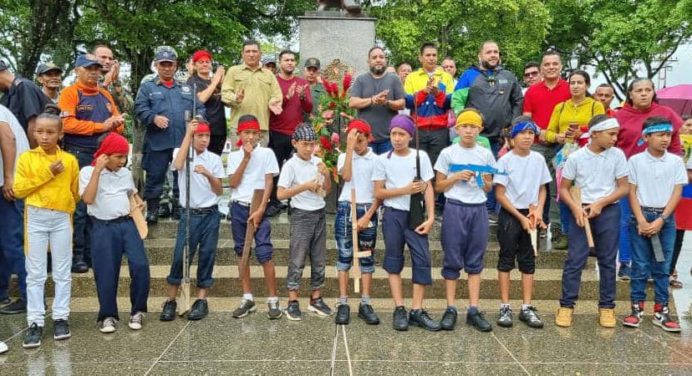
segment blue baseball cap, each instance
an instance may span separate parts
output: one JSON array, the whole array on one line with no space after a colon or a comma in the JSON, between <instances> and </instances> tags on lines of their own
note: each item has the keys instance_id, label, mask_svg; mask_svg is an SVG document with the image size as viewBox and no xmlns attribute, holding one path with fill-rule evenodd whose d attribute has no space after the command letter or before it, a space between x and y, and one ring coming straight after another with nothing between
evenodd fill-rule
<instances>
[{"instance_id":1,"label":"blue baseball cap","mask_svg":"<svg viewBox=\"0 0 692 376\"><path fill-rule=\"evenodd\" d=\"M158 62L166 61L171 62L176 62L178 57L176 51L172 47L166 46L161 46L156 49L155 57L155 61Z\"/></svg>"},{"instance_id":2,"label":"blue baseball cap","mask_svg":"<svg viewBox=\"0 0 692 376\"><path fill-rule=\"evenodd\" d=\"M91 55L85 54L78 56L75 63L75 67L81 67L85 68L93 66L97 66L102 67L102 64L95 58Z\"/></svg>"}]
</instances>

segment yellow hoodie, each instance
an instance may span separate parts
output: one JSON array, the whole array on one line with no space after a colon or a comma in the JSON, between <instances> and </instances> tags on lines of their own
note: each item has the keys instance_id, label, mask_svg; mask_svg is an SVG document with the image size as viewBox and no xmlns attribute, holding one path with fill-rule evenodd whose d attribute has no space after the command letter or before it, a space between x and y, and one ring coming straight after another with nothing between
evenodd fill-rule
<instances>
[{"instance_id":1,"label":"yellow hoodie","mask_svg":"<svg viewBox=\"0 0 692 376\"><path fill-rule=\"evenodd\" d=\"M42 147L36 147L21 154L17 163L13 188L16 198L25 199L25 205L65 212L72 214L79 199L78 187L79 175L79 168L77 160L73 155L58 148L56 154L52 155L46 154ZM64 166L64 171L54 176L50 170L50 164L61 159Z\"/></svg>"}]
</instances>

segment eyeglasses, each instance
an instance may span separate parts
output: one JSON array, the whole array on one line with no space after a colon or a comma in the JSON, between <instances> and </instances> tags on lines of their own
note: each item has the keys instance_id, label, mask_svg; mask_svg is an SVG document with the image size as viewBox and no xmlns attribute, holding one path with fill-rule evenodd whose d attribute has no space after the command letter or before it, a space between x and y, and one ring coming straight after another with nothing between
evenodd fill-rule
<instances>
[{"instance_id":1,"label":"eyeglasses","mask_svg":"<svg viewBox=\"0 0 692 376\"><path fill-rule=\"evenodd\" d=\"M530 71L532 72L528 72L524 73L524 78L526 78L538 76L539 72L537 71Z\"/></svg>"}]
</instances>

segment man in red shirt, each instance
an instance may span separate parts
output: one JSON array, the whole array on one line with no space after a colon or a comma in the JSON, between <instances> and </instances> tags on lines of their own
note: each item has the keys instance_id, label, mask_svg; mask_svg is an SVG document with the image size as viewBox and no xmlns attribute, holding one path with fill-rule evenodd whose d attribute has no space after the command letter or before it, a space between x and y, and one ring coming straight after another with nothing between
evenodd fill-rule
<instances>
[{"instance_id":1,"label":"man in red shirt","mask_svg":"<svg viewBox=\"0 0 692 376\"><path fill-rule=\"evenodd\" d=\"M279 115L271 114L269 121L269 140L268 147L274 151L280 168L283 166L284 161L289 159L293 148L291 141L295 129L313 109L313 102L309 84L306 80L295 75L296 61L293 51L285 50L279 54L279 64L280 72L276 77L282 92L282 106L283 110ZM265 213L270 217L279 214L284 207L276 198L276 190L278 177L276 176L270 204Z\"/></svg>"},{"instance_id":2,"label":"man in red shirt","mask_svg":"<svg viewBox=\"0 0 692 376\"><path fill-rule=\"evenodd\" d=\"M571 98L569 85L560 75L562 68L560 53L548 49L542 56L540 67L540 72L544 80L533 85L525 92L523 107L523 114L531 117L534 122L540 127L541 133L532 147L533 150L542 154L548 164L553 180L547 187L551 199L547 199L544 207L543 218L544 223L549 224L552 218L554 224L553 228L556 235L553 240L559 240L560 236L559 232L560 226L557 205L553 205L553 212L550 203L556 198L555 172L551 162L560 146L546 141L545 135L554 107L559 103ZM541 237L545 237L546 233L541 230Z\"/></svg>"}]
</instances>

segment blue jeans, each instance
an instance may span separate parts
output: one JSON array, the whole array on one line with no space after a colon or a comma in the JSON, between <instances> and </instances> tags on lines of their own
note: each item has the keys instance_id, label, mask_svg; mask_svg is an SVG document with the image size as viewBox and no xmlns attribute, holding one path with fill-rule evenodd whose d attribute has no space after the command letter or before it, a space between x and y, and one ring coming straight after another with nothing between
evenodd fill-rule
<instances>
[{"instance_id":1,"label":"blue jeans","mask_svg":"<svg viewBox=\"0 0 692 376\"><path fill-rule=\"evenodd\" d=\"M87 208L85 203L81 200L77 203L73 218L73 264L80 261L91 265L91 248L90 235L92 231L92 223L90 218L87 214ZM66 145L66 150L72 154L77 158L80 170L84 167L90 165L93 160L93 155L97 150Z\"/></svg>"},{"instance_id":2,"label":"blue jeans","mask_svg":"<svg viewBox=\"0 0 692 376\"><path fill-rule=\"evenodd\" d=\"M629 263L632 259L631 253L632 247L630 236L630 219L632 216L632 212L629 201L626 197L619 201L619 205L621 210L620 229L619 252L618 256L620 263Z\"/></svg>"},{"instance_id":3,"label":"blue jeans","mask_svg":"<svg viewBox=\"0 0 692 376\"><path fill-rule=\"evenodd\" d=\"M566 235L569 234L570 220L572 213L569 207L561 200L558 205L559 205L559 210L562 233Z\"/></svg>"},{"instance_id":4,"label":"blue jeans","mask_svg":"<svg viewBox=\"0 0 692 376\"><path fill-rule=\"evenodd\" d=\"M665 260L661 262L657 262L654 256L652 245L653 239L638 234L636 219L631 215L629 230L632 248L632 269L630 287L631 302L645 301L646 297L646 290L647 280L650 275L654 278L654 284L655 302L666 305L669 300L669 275L676 235L675 221L673 216L666 219L658 235ZM654 210L642 208L644 216L649 223L660 216L662 209Z\"/></svg>"},{"instance_id":5,"label":"blue jeans","mask_svg":"<svg viewBox=\"0 0 692 376\"><path fill-rule=\"evenodd\" d=\"M133 220L128 217L107 221L103 221L92 217L93 227L92 248L99 250L93 254L93 268L99 304L98 322L110 316L119 319L117 301L117 293L123 253L127 256L128 261L129 273L131 280L130 287L131 314L138 312L147 312L147 302L150 285L150 274L149 263L142 239L140 237Z\"/></svg>"},{"instance_id":6,"label":"blue jeans","mask_svg":"<svg viewBox=\"0 0 692 376\"><path fill-rule=\"evenodd\" d=\"M372 149L372 150L375 154L380 155L388 152L393 149L393 147L390 140L388 139L383 139L385 140L375 141L370 143L369 145Z\"/></svg>"},{"instance_id":7,"label":"blue jeans","mask_svg":"<svg viewBox=\"0 0 692 376\"><path fill-rule=\"evenodd\" d=\"M353 260L352 219L351 221L351 204L347 201L340 201L338 204L334 230L338 253L338 259L336 265L337 270L342 271L346 271L350 270ZM372 255L368 257L360 258L360 264L361 272L366 273L374 273L374 256L377 232L377 214L375 213L371 219L371 227L358 233L358 246L360 250L368 249L372 251ZM362 217L370 208L372 204L356 204L356 213L358 218Z\"/></svg>"},{"instance_id":8,"label":"blue jeans","mask_svg":"<svg viewBox=\"0 0 692 376\"><path fill-rule=\"evenodd\" d=\"M9 282L12 274L18 275L18 283L21 296L26 302L26 280L27 274L25 266L24 241L24 229L23 220L24 204L23 200L17 200L13 202L7 201L0 196L0 299L4 299L8 297Z\"/></svg>"},{"instance_id":9,"label":"blue jeans","mask_svg":"<svg viewBox=\"0 0 692 376\"><path fill-rule=\"evenodd\" d=\"M191 213L190 218L189 246L188 261L190 265L199 247L197 275L197 288L208 288L212 286L213 282L212 275L218 243L220 219L220 215L217 208L210 212L203 214L197 214ZM179 222L173 260L167 282L168 284L178 286L180 285L183 277L183 249L186 241L185 234L188 219L186 210L181 208L181 218Z\"/></svg>"}]
</instances>

